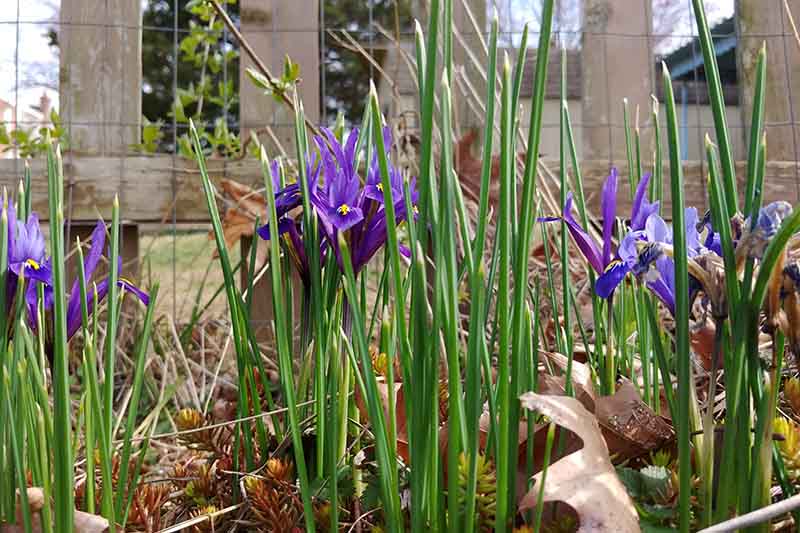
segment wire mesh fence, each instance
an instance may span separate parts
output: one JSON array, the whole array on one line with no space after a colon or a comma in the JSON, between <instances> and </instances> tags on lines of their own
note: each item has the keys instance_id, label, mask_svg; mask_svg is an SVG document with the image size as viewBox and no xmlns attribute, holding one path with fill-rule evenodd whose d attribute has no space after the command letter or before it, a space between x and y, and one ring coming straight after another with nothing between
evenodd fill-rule
<instances>
[{"instance_id":1,"label":"wire mesh fence","mask_svg":"<svg viewBox=\"0 0 800 533\"><path fill-rule=\"evenodd\" d=\"M413 59L414 19L427 20L427 0L244 0L220 2L236 33L210 3L188 0L8 0L0 11L0 143L4 159L0 163L0 182L14 187L25 157L36 159L39 128L58 129L65 149L69 210L76 233L96 214L103 214L109 197L116 193L130 221L140 273L172 281L162 294L165 308L177 316L190 313L196 301L207 301L215 283L202 215L192 208L192 165L187 156L188 117L201 121L218 176L256 186L261 179L251 153L254 135L276 153L283 149L292 156L292 112L247 76L255 62L245 49L242 37L275 78L298 84L310 120L331 125L340 113L348 125L359 123L371 79L376 80L383 108L393 122L413 136L417 107ZM661 61L672 71L678 103L683 159L696 162L703 177L704 137L714 131L700 49L690 0L567 0L559 2L554 22L555 46L550 62L542 150L545 157L557 158L561 89L561 49L566 50L566 94L581 157L611 165L625 162L625 128L622 99L627 96L630 125L640 129L646 154L652 150L652 95L661 98ZM765 40L770 51L767 127L771 160L796 161L798 149L795 88L800 88L800 49L785 10L800 7L795 0L706 0L716 50L736 159L745 157L754 50ZM481 123L485 75L485 42L489 20L497 11L503 48L515 59L525 24L529 24L528 47L537 41L540 3L536 0L455 0L456 42L456 114L459 137ZM778 167L766 180L781 194L799 198L800 182L795 164ZM534 54L530 53L522 88L523 127L533 84ZM299 73L286 68L286 54L299 66Z\"/></svg>"}]
</instances>

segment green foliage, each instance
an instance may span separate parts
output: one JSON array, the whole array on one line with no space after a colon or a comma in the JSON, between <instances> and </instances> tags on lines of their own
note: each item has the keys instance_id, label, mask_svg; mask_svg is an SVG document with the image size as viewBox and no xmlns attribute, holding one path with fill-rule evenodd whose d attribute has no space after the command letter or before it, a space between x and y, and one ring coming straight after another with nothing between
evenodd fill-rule
<instances>
[{"instance_id":1,"label":"green foliage","mask_svg":"<svg viewBox=\"0 0 800 533\"><path fill-rule=\"evenodd\" d=\"M9 130L7 123L0 123L0 149L4 152L16 150L19 158L30 158L42 155L46 152L51 141L59 142L63 149L68 149L68 136L57 111L53 109L50 113L50 125L37 128L18 128Z\"/></svg>"},{"instance_id":2,"label":"green foliage","mask_svg":"<svg viewBox=\"0 0 800 533\"><path fill-rule=\"evenodd\" d=\"M155 122L149 121L145 115L142 119L141 143L132 145L132 149L140 152L149 153L155 153L158 149L160 143L164 137L163 127L164 125L162 119Z\"/></svg>"},{"instance_id":3,"label":"green foliage","mask_svg":"<svg viewBox=\"0 0 800 533\"><path fill-rule=\"evenodd\" d=\"M284 61L284 65L281 77L270 82L268 78L253 68L248 68L246 72L247 75L254 85L263 90L265 95L272 96L277 102L281 102L290 95L292 90L300 80L300 68L299 64L293 62L287 54Z\"/></svg>"}]
</instances>

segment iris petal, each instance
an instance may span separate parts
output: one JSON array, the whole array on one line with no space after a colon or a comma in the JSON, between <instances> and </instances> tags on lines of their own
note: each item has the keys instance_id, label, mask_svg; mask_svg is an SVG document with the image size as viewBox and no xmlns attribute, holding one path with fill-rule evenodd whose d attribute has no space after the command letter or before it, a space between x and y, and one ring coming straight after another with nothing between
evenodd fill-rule
<instances>
[{"instance_id":1,"label":"iris petal","mask_svg":"<svg viewBox=\"0 0 800 533\"><path fill-rule=\"evenodd\" d=\"M610 263L608 267L598 278L595 285L596 293L602 298L608 298L622 281L630 270L627 264L619 260L615 260Z\"/></svg>"},{"instance_id":2,"label":"iris petal","mask_svg":"<svg viewBox=\"0 0 800 533\"><path fill-rule=\"evenodd\" d=\"M612 168L610 173L603 186L601 200L601 209L603 217L603 242L602 261L603 265L608 265L611 260L611 243L616 216L616 201L618 176L616 168Z\"/></svg>"},{"instance_id":3,"label":"iris petal","mask_svg":"<svg viewBox=\"0 0 800 533\"><path fill-rule=\"evenodd\" d=\"M136 286L130 281L124 278L119 278L117 283L118 287L123 288L127 292L133 293L144 305L149 305L150 300L149 295L142 290Z\"/></svg>"},{"instance_id":4,"label":"iris petal","mask_svg":"<svg viewBox=\"0 0 800 533\"><path fill-rule=\"evenodd\" d=\"M574 218L571 211L573 198L571 192L567 196L567 201L564 208L563 215L563 220L566 222L567 228L575 241L578 247L594 270L599 273L603 272L605 264L602 259L601 252L596 242L578 223Z\"/></svg>"},{"instance_id":5,"label":"iris petal","mask_svg":"<svg viewBox=\"0 0 800 533\"><path fill-rule=\"evenodd\" d=\"M655 202L651 203L647 201L646 196L647 187L651 176L649 173L646 173L637 187L632 206L631 215L631 229L635 231L644 229L646 221L650 215L658 212L659 202Z\"/></svg>"}]
</instances>

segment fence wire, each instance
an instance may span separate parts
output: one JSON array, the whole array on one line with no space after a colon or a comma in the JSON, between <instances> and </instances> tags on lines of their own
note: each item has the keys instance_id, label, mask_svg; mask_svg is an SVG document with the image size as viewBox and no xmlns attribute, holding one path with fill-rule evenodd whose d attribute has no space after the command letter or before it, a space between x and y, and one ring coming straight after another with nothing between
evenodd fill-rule
<instances>
[{"instance_id":1,"label":"fence wire","mask_svg":"<svg viewBox=\"0 0 800 533\"><path fill-rule=\"evenodd\" d=\"M0 123L8 130L34 130L48 123L43 100L36 102L36 92L48 95L54 105L75 100L58 92L71 89L62 80L70 72L82 83L97 83L103 88L96 118L84 112L78 118L62 109L67 140L87 129L101 129L101 146L126 146L129 131L141 132L142 122L133 111L151 112L141 102L156 90L166 92L171 106L182 99L188 83L182 41L192 34L185 0L17 0L0 13L0 32L4 51L0 51ZM619 148L624 134L621 99L627 94L617 92L615 81L631 68L629 59L644 49L649 60L640 79L647 95L660 93L659 61L683 62L675 94L679 99L683 159L699 161L703 175L704 134L715 130L705 92L705 77L690 0L574 0L561 2L555 28L556 48L566 48L575 64L570 73L569 107L582 154L590 141L592 158L620 165L626 158ZM413 56L413 16L425 19L426 0L239 0L239 5L225 4L246 37L279 76L283 54L303 58L301 87L320 87L304 107L314 120L329 125L343 109L350 124L360 121L359 99L364 99L369 78L377 78L382 102L390 117L413 126L416 102L413 70L406 61ZM130 220L131 224L141 223L139 272L171 280L169 292L162 290L162 306L176 316L186 316L206 273L205 224L182 220L183 174L187 166L176 150L187 127L175 113L163 110L147 119L162 121L164 137L159 144L171 201L160 220ZM800 50L785 16L783 0L770 0L758 8L780 14L779 22L767 31L748 31L735 16L732 0L708 0L715 18L711 34L717 43L733 39L734 47L720 54L720 61L733 64L732 79L725 80L733 96L728 104L728 118L737 161L746 156L745 128L749 119L743 114L742 46L754 39L782 47L769 67L786 80L785 91L770 94L766 107L785 108L788 115L767 120L767 132L779 132L780 159L798 161L798 139L793 74L800 61ZM502 44L514 58L524 22L531 23L529 46L536 46L540 0L455 0L457 11L468 5L481 31L477 32L464 15L455 18L460 39L455 48L463 110L458 110L462 135L479 124L483 83L478 66L470 63L486 57L479 38L487 39L488 21L494 9L500 13ZM239 87L240 104L220 106L221 121L245 143L249 131L269 127L279 137L292 126L291 115L264 95ZM91 176L115 176L120 203L148 201L137 193L140 159L151 156L127 149L107 154L110 167ZM81 70L83 59L69 66L58 54L66 31L93 30L99 38L84 54L101 58L96 80ZM613 20L615 6L637 11L639 1L645 21L641 28L597 30L597 20L587 18L587 8ZM239 50L239 45L223 25L220 82L248 83L239 71L250 63L242 56L232 64L226 50ZM543 149L546 158L557 155L559 102L555 84L546 101ZM158 39L166 39L168 60L154 66L146 57L120 68L119 48L145 50ZM14 188L22 170L20 149L10 145L1 148L7 161L0 160L0 182ZM117 16L125 3L142 9L171 11L172 19L156 25ZM80 184L87 179L74 173L69 166L66 173L68 214L87 202ZM586 42L602 44L603 77L587 79ZM789 182L800 200L800 178L796 164L776 178L785 189ZM222 164L219 177L241 178L236 157ZM140 101L111 98L114 87L135 88ZM160 87L148 86L150 72L136 73L142 64L162 72ZM651 135L650 109L638 109L642 136ZM603 86L605 113L592 113L594 91ZM69 230L85 236L87 220L70 218ZM630 56L609 51L613 41L626 43ZM66 162L91 156L78 150L66 150ZM558 80L557 53L550 64L550 79ZM530 58L525 83L532 85L533 62ZM130 32L138 32L140 43L129 43ZM280 26L280 20L293 20L293 26ZM790 4L800 15L800 0ZM317 54L304 53L309 47L319 49ZM603 132L589 139L587 131ZM253 176L250 184L257 184L261 177Z\"/></svg>"}]
</instances>

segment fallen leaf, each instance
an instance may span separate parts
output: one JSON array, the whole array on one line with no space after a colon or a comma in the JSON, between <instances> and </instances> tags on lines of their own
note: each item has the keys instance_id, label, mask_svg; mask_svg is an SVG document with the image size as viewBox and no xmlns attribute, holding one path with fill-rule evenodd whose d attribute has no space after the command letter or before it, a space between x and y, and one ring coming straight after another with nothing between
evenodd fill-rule
<instances>
[{"instance_id":1,"label":"fallen leaf","mask_svg":"<svg viewBox=\"0 0 800 533\"><path fill-rule=\"evenodd\" d=\"M227 247L230 248L240 241L242 237L252 237L254 233L254 228L256 217L263 223L267 216L267 205L263 194L250 187L229 179L222 179L219 184L226 197L231 200L231 205L225 209L222 219L222 224L224 239Z\"/></svg>"},{"instance_id":2,"label":"fallen leaf","mask_svg":"<svg viewBox=\"0 0 800 533\"><path fill-rule=\"evenodd\" d=\"M520 398L524 408L535 411L546 416L556 424L573 432L583 440L583 448L551 464L548 469L543 491L544 503L562 502L575 510L579 518L578 532L607 532L624 533L640 531L637 511L609 460L608 451L596 419L579 401L574 398L544 395L528 392ZM519 511L524 512L535 507L539 494L541 477L540 473L533 487L520 502Z\"/></svg>"},{"instance_id":3,"label":"fallen leaf","mask_svg":"<svg viewBox=\"0 0 800 533\"><path fill-rule=\"evenodd\" d=\"M477 203L480 197L482 171L483 161L472 155L472 147L479 134L478 130L473 128L457 141L454 152L454 167L459 178L465 198ZM493 155L491 162L489 196L489 205L496 206L499 202L499 189L500 155ZM524 161L526 152L519 152L517 156L520 162Z\"/></svg>"},{"instance_id":4,"label":"fallen leaf","mask_svg":"<svg viewBox=\"0 0 800 533\"><path fill-rule=\"evenodd\" d=\"M109 521L102 517L76 510L74 516L73 531L76 533L102 533L108 531L109 527ZM42 533L42 529L40 512L44 504L44 496L42 488L27 488L27 496L30 508L33 514L32 519L33 525L32 529L33 533ZM23 533L25 529L22 523L20 504L18 502L17 507L17 524L0 524L0 533Z\"/></svg>"},{"instance_id":5,"label":"fallen leaf","mask_svg":"<svg viewBox=\"0 0 800 533\"><path fill-rule=\"evenodd\" d=\"M712 358L716 328L714 324L711 320L707 320L702 323L698 323L693 325L690 332L690 339L691 349L697 360L706 372L710 371L712 366ZM718 360L718 368L722 368L722 359L721 354Z\"/></svg>"},{"instance_id":6,"label":"fallen leaf","mask_svg":"<svg viewBox=\"0 0 800 533\"><path fill-rule=\"evenodd\" d=\"M594 389L591 371L589 366L573 359L571 371L573 387L576 393L576 397L589 411L594 412L595 408L596 392ZM562 354L555 352L540 351L539 353L549 360L565 374L569 363L568 358ZM564 381L565 376L560 376L560 380Z\"/></svg>"},{"instance_id":7,"label":"fallen leaf","mask_svg":"<svg viewBox=\"0 0 800 533\"><path fill-rule=\"evenodd\" d=\"M630 381L625 381L613 395L600 397L596 401L595 415L601 427L602 433L610 450L611 455L620 461L639 457L653 450L661 448L666 442L674 438L674 429L667 419L658 415L646 404L642 401L637 390Z\"/></svg>"}]
</instances>

